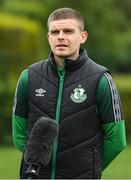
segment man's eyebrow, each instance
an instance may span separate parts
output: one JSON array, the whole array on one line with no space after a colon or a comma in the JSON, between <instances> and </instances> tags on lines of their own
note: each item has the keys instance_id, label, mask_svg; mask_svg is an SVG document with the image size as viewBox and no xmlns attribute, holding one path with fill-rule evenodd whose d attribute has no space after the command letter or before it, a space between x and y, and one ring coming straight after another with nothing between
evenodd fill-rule
<instances>
[{"instance_id":1,"label":"man's eyebrow","mask_svg":"<svg viewBox=\"0 0 131 180\"><path fill-rule=\"evenodd\" d=\"M63 31L68 31L75 32L75 29L71 28L67 28L59 29L55 28L57 29L51 29L50 32L54 32L58 31L58 32L62 30Z\"/></svg>"},{"instance_id":2,"label":"man's eyebrow","mask_svg":"<svg viewBox=\"0 0 131 180\"><path fill-rule=\"evenodd\" d=\"M57 29L54 29L50 30L50 32L54 32L58 31L59 33L59 30Z\"/></svg>"},{"instance_id":3,"label":"man's eyebrow","mask_svg":"<svg viewBox=\"0 0 131 180\"><path fill-rule=\"evenodd\" d=\"M62 30L64 31L68 31L75 32L75 29L71 28L66 28Z\"/></svg>"}]
</instances>

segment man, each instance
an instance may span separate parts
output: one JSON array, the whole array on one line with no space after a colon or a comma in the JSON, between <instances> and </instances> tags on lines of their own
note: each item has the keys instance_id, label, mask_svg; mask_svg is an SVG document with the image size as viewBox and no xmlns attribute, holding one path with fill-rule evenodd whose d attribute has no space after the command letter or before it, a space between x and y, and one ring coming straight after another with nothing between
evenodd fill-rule
<instances>
[{"instance_id":1,"label":"man","mask_svg":"<svg viewBox=\"0 0 131 180\"><path fill-rule=\"evenodd\" d=\"M19 79L14 100L13 121L13 137L14 143L18 149L24 153L25 146L28 140L31 130L35 123L41 116L50 117L59 123L59 135L53 146L52 156L47 166L41 168L39 178L48 179L96 179L101 177L101 173L126 146L125 131L123 116L121 110L120 98L114 82L108 70L104 67L97 64L89 58L85 50L81 49L80 47L86 40L89 34L84 29L84 24L83 17L75 10L68 8L62 8L54 11L48 18L48 39L51 49L51 53L48 59L32 65L22 73ZM23 158L21 168L21 177L22 179L28 166Z\"/></svg>"}]
</instances>

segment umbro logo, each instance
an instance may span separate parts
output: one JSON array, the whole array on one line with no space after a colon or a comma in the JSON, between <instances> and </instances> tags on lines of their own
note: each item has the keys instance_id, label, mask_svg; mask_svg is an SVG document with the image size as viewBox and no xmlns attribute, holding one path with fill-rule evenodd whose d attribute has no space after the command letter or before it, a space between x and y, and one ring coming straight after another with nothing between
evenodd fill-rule
<instances>
[{"instance_id":1,"label":"umbro logo","mask_svg":"<svg viewBox=\"0 0 131 180\"><path fill-rule=\"evenodd\" d=\"M47 92L43 89L42 88L34 90L38 93L34 95L38 96L44 96L44 93Z\"/></svg>"}]
</instances>

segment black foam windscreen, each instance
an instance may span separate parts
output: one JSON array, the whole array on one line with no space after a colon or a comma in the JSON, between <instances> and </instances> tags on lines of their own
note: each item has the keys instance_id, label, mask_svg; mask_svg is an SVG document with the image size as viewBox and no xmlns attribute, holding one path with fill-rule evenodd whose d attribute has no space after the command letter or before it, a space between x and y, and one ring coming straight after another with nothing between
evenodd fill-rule
<instances>
[{"instance_id":1,"label":"black foam windscreen","mask_svg":"<svg viewBox=\"0 0 131 180\"><path fill-rule=\"evenodd\" d=\"M49 162L51 155L53 144L54 141L56 136L58 135L58 125L55 120L46 117L42 117L38 120L37 120L34 126L31 131L29 138L29 140L27 144L25 152L24 157L26 163L35 164L41 164L44 166L46 166Z\"/></svg>"}]
</instances>

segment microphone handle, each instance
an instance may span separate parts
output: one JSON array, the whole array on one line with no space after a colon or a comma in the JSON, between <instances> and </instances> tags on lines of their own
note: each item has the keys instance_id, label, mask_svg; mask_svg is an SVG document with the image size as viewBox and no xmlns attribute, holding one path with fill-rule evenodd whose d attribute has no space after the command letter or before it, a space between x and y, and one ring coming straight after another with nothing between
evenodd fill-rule
<instances>
[{"instance_id":1,"label":"microphone handle","mask_svg":"<svg viewBox=\"0 0 131 180\"><path fill-rule=\"evenodd\" d=\"M29 177L28 176L27 180L31 180L35 178Z\"/></svg>"},{"instance_id":2,"label":"microphone handle","mask_svg":"<svg viewBox=\"0 0 131 180\"><path fill-rule=\"evenodd\" d=\"M29 179L27 180L34 179L38 179L39 171L40 168L38 164L30 164L26 172L25 171L24 179Z\"/></svg>"}]
</instances>

